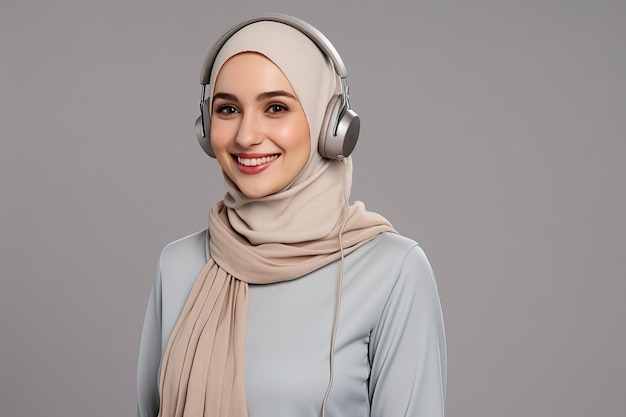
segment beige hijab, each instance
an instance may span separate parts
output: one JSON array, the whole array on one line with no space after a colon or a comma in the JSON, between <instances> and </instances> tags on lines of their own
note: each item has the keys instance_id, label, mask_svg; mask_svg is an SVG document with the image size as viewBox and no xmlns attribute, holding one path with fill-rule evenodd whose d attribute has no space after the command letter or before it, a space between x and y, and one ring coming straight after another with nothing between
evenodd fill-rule
<instances>
[{"instance_id":1,"label":"beige hijab","mask_svg":"<svg viewBox=\"0 0 626 417\"><path fill-rule=\"evenodd\" d=\"M332 97L339 93L337 76L330 62L310 39L297 30L281 23L264 21L246 26L229 39L218 55L211 74L211 90L223 64L234 55L248 51L261 53L276 64L290 82L306 114L311 136L311 150L308 163L295 180L281 192L258 199L248 198L239 191L234 183L226 177L227 195L210 209L209 224L211 258L199 274L171 335L163 358L160 383L160 417L247 417L244 381L244 352L247 315L248 284L265 284L297 279L342 257L339 240L340 230L345 254L350 253L382 232L394 230L388 221L375 213L367 212L362 203L345 204L351 185L352 164L323 159L317 151L318 139L327 105Z\"/></svg>"}]
</instances>

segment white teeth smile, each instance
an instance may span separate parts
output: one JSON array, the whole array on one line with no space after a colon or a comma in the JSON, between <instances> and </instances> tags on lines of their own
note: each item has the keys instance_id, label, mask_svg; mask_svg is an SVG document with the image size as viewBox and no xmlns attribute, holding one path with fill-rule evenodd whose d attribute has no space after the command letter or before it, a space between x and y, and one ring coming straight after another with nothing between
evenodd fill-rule
<instances>
[{"instance_id":1,"label":"white teeth smile","mask_svg":"<svg viewBox=\"0 0 626 417\"><path fill-rule=\"evenodd\" d=\"M245 166L256 166L268 163L278 158L279 155L276 154L271 156L266 156L258 158L245 158L238 156L237 159L238 163Z\"/></svg>"}]
</instances>

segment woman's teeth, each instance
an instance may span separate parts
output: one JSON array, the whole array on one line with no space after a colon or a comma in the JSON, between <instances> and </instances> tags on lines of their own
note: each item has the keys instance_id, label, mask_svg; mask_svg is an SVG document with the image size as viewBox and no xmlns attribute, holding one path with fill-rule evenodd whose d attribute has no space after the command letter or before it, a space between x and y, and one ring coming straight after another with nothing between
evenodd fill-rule
<instances>
[{"instance_id":1,"label":"woman's teeth","mask_svg":"<svg viewBox=\"0 0 626 417\"><path fill-rule=\"evenodd\" d=\"M258 158L245 158L238 156L237 159L238 163L245 166L257 166L259 165L268 163L276 159L280 155L273 155L271 156L266 156Z\"/></svg>"}]
</instances>

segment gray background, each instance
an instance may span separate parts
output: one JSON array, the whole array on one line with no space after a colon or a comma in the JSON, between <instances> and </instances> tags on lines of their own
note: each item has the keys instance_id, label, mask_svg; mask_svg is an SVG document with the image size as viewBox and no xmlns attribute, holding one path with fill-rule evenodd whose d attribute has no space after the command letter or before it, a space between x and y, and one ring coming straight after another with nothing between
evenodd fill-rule
<instances>
[{"instance_id":1,"label":"gray background","mask_svg":"<svg viewBox=\"0 0 626 417\"><path fill-rule=\"evenodd\" d=\"M156 258L165 243L205 227L209 206L224 194L217 164L202 154L192 130L198 109L200 64L213 41L234 22L263 11L283 11L306 19L323 31L340 51L349 69L352 103L364 121L361 138L355 153L354 197L387 216L402 233L421 241L437 273L446 321L449 350L448 416L623 416L626 412L626 359L624 246L626 201L626 2L621 0L441 1L397 2L192 1L2 1L0 8L0 275L0 416L118 416L135 414L135 370L140 330Z\"/></svg>"}]
</instances>

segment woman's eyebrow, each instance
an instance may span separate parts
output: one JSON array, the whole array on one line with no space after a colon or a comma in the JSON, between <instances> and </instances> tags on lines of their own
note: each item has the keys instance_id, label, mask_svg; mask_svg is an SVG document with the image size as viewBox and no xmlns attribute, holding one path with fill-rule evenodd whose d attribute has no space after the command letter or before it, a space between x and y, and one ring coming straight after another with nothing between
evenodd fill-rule
<instances>
[{"instance_id":1,"label":"woman's eyebrow","mask_svg":"<svg viewBox=\"0 0 626 417\"><path fill-rule=\"evenodd\" d=\"M258 101L261 101L269 99L276 97L284 96L290 98L294 100L299 101L294 95L286 91L282 90L276 90L278 91L274 91L264 92L258 95L257 98Z\"/></svg>"},{"instance_id":2,"label":"woman's eyebrow","mask_svg":"<svg viewBox=\"0 0 626 417\"><path fill-rule=\"evenodd\" d=\"M277 91L272 91L260 93L257 97L257 101L261 101L269 99L276 97L287 97L297 101L300 101L294 95L286 91L282 90L275 90ZM238 101L237 96L233 94L220 92L214 94L213 99L214 101L218 99L223 99L229 101Z\"/></svg>"},{"instance_id":3,"label":"woman's eyebrow","mask_svg":"<svg viewBox=\"0 0 626 417\"><path fill-rule=\"evenodd\" d=\"M220 99L220 98L228 101L236 101L238 100L236 96L232 94L219 92L217 93L215 93L213 97L213 100Z\"/></svg>"}]
</instances>

